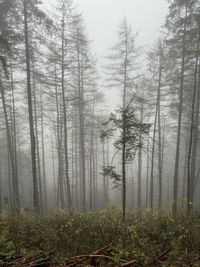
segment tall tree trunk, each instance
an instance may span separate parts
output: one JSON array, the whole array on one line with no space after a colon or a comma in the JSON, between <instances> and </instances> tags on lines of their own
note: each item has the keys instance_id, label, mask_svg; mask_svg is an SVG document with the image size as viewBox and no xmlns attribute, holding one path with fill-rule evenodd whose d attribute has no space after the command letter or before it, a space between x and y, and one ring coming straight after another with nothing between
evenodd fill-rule
<instances>
[{"instance_id":1,"label":"tall tree trunk","mask_svg":"<svg viewBox=\"0 0 200 267\"><path fill-rule=\"evenodd\" d=\"M162 79L163 55L163 47L162 47L160 52L161 54L159 60L159 73L158 90L157 95L158 117L158 166L159 184L159 194L158 209L161 210L162 208L162 204L163 196L162 191L163 187L162 182L162 147L161 124L161 85Z\"/></svg>"},{"instance_id":2,"label":"tall tree trunk","mask_svg":"<svg viewBox=\"0 0 200 267\"><path fill-rule=\"evenodd\" d=\"M103 183L104 199L104 205L106 205L108 200L107 199L107 185L106 187L107 183L106 180L107 178L105 174L103 176ZM102 149L103 165L103 169L105 169L106 165L105 149L105 147L104 140L101 141Z\"/></svg>"},{"instance_id":3,"label":"tall tree trunk","mask_svg":"<svg viewBox=\"0 0 200 267\"><path fill-rule=\"evenodd\" d=\"M36 152L37 170L38 183L39 195L39 202L40 214L42 214L44 213L43 196L42 178L41 175L41 168L40 151L39 141L38 124L38 119L37 106L36 91L35 74L34 70L34 66L32 63L33 71L32 69L33 75L32 74L33 82L33 98L34 112L35 136Z\"/></svg>"},{"instance_id":4,"label":"tall tree trunk","mask_svg":"<svg viewBox=\"0 0 200 267\"><path fill-rule=\"evenodd\" d=\"M123 122L122 129L122 152L122 201L123 217L123 221L125 220L126 208L126 122L125 124L126 116L126 104L127 78L127 69L128 51L128 40L127 31L126 33L126 39L125 44L126 48L124 62L124 75L123 94L123 111L122 118Z\"/></svg>"},{"instance_id":5,"label":"tall tree trunk","mask_svg":"<svg viewBox=\"0 0 200 267\"><path fill-rule=\"evenodd\" d=\"M61 148L62 144L61 129L61 124L60 111L59 107L61 104L59 100L59 94L57 84L57 73L56 64L55 66L55 87L56 105L56 118L57 124L56 131L57 137L56 135L57 144L58 162L58 184L57 189L58 187L57 198L57 206L63 208L63 209L65 208L64 201L63 181L62 162L62 155Z\"/></svg>"},{"instance_id":6,"label":"tall tree trunk","mask_svg":"<svg viewBox=\"0 0 200 267\"><path fill-rule=\"evenodd\" d=\"M152 140L153 144L152 145L151 162L151 168L150 185L150 207L153 212L154 206L154 202L153 204L154 196L154 164L155 150L156 134L157 122L158 106L156 106L156 108L154 120L153 138Z\"/></svg>"},{"instance_id":7,"label":"tall tree trunk","mask_svg":"<svg viewBox=\"0 0 200 267\"><path fill-rule=\"evenodd\" d=\"M200 69L199 62L199 56L200 36L200 27L199 25L199 30L197 48L195 69L194 82L194 83L191 112L191 122L189 140L188 157L188 161L187 168L188 172L187 183L188 187L187 188L187 209L188 213L191 213L193 209L193 190L194 184L193 186L195 174L196 153L197 139L196 138L198 134L198 132L196 136L196 128L195 130L196 124L195 111L196 97L198 103L199 99L198 101L198 94L199 96L197 85L199 86L197 82L198 68ZM198 124L197 126L197 133L198 131Z\"/></svg>"},{"instance_id":8,"label":"tall tree trunk","mask_svg":"<svg viewBox=\"0 0 200 267\"><path fill-rule=\"evenodd\" d=\"M62 98L63 110L64 128L64 145L65 163L65 172L67 191L67 195L68 205L69 209L70 209L72 205L71 196L70 182L69 173L69 169L68 150L68 140L67 121L67 112L66 105L65 86L65 53L64 49L65 45L65 14L64 10L65 8L63 5L63 10L62 29Z\"/></svg>"},{"instance_id":9,"label":"tall tree trunk","mask_svg":"<svg viewBox=\"0 0 200 267\"><path fill-rule=\"evenodd\" d=\"M177 210L178 192L178 188L179 168L180 148L181 136L182 120L183 100L184 83L185 65L185 55L186 39L186 35L187 19L186 21L188 9L186 3L185 14L184 25L183 34L182 53L181 75L181 79L179 95L179 102L178 127L177 134L176 149L175 164L174 177L173 196L173 203L172 208L173 214L177 215Z\"/></svg>"},{"instance_id":10,"label":"tall tree trunk","mask_svg":"<svg viewBox=\"0 0 200 267\"><path fill-rule=\"evenodd\" d=\"M9 157L11 166L12 176L13 195L13 202L14 208L19 208L19 193L18 182L18 178L16 174L15 162L15 158L12 144L12 140L11 135L10 128L6 106L5 93L2 81L0 76L0 92L2 101L4 117L5 121L6 131L7 144Z\"/></svg>"},{"instance_id":11,"label":"tall tree trunk","mask_svg":"<svg viewBox=\"0 0 200 267\"><path fill-rule=\"evenodd\" d=\"M41 135L42 151L42 162L43 178L43 188L44 193L43 197L44 203L44 212L47 212L47 191L46 174L46 170L45 155L45 151L44 134L44 117L43 102L42 91L41 94L41 100L40 98L41 106Z\"/></svg>"},{"instance_id":12,"label":"tall tree trunk","mask_svg":"<svg viewBox=\"0 0 200 267\"><path fill-rule=\"evenodd\" d=\"M33 197L34 207L37 213L38 211L39 213L39 203L38 186L37 173L36 156L35 137L34 129L33 114L32 101L31 84L30 65L29 45L28 30L27 11L27 0L24 0L24 23L25 43L26 55L26 59L27 87L28 104L29 120L30 131L31 151L32 167L33 185Z\"/></svg>"},{"instance_id":13,"label":"tall tree trunk","mask_svg":"<svg viewBox=\"0 0 200 267\"><path fill-rule=\"evenodd\" d=\"M82 198L83 211L86 211L86 186L85 167L85 143L84 124L84 94L83 89L84 85L83 76L83 60L81 60L80 46L79 43L80 36L78 35L80 34L78 30L77 35L77 47L78 73L78 86L79 106L79 114L80 134L80 155L81 161L82 187L82 194L83 200Z\"/></svg>"},{"instance_id":14,"label":"tall tree trunk","mask_svg":"<svg viewBox=\"0 0 200 267\"><path fill-rule=\"evenodd\" d=\"M19 196L19 184L18 169L17 152L17 138L16 133L17 135L16 130L16 116L15 105L15 101L14 86L13 73L12 64L11 66L11 87L12 99L12 103L13 119L13 149L15 164L15 171L16 179L18 186L18 190L17 188L18 194L18 198Z\"/></svg>"},{"instance_id":15,"label":"tall tree trunk","mask_svg":"<svg viewBox=\"0 0 200 267\"><path fill-rule=\"evenodd\" d=\"M0 159L0 214L2 210L2 164Z\"/></svg>"},{"instance_id":16,"label":"tall tree trunk","mask_svg":"<svg viewBox=\"0 0 200 267\"><path fill-rule=\"evenodd\" d=\"M146 159L147 163L146 174L146 208L148 208L149 204L149 164L150 166L149 162L149 158L150 146L150 134L148 130L147 145L147 154ZM150 115L149 113L148 123L150 123Z\"/></svg>"},{"instance_id":17,"label":"tall tree trunk","mask_svg":"<svg viewBox=\"0 0 200 267\"><path fill-rule=\"evenodd\" d=\"M190 199L188 199L188 212L192 212L193 208L194 198L195 185L196 175L196 170L197 152L198 147L199 131L199 120L200 102L200 64L199 67L199 77L197 90L196 103L195 114L194 133L193 144L191 160L191 175L190 188L191 192L188 192L188 196L190 196ZM190 206L190 210L189 208Z\"/></svg>"},{"instance_id":18,"label":"tall tree trunk","mask_svg":"<svg viewBox=\"0 0 200 267\"><path fill-rule=\"evenodd\" d=\"M139 148L138 159L138 209L141 209L142 205L141 200L142 202L142 147ZM144 102L142 98L141 109L140 111L141 115L140 121L141 125L143 124L143 120L144 106ZM142 144L142 135L140 132L139 143Z\"/></svg>"},{"instance_id":19,"label":"tall tree trunk","mask_svg":"<svg viewBox=\"0 0 200 267\"><path fill-rule=\"evenodd\" d=\"M185 205L186 204L187 204L186 198L187 192L186 194L186 189L188 173L188 167L189 151L189 141L190 141L189 139L190 135L189 137L189 133L187 130L187 134L185 142L185 151L184 168L183 174L182 191L182 197L181 206L184 211ZM189 125L189 122L188 123Z\"/></svg>"}]
</instances>

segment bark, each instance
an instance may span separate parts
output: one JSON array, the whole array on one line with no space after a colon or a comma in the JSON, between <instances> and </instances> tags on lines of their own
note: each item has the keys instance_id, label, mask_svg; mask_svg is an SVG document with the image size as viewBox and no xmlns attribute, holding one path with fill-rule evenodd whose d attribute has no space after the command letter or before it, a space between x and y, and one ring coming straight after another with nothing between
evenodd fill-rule
<instances>
[{"instance_id":1,"label":"bark","mask_svg":"<svg viewBox=\"0 0 200 267\"><path fill-rule=\"evenodd\" d=\"M33 114L32 101L31 84L30 65L29 45L28 30L27 11L27 0L24 0L24 23L25 43L26 56L26 60L27 88L28 104L29 122L30 131L31 151L32 167L33 185L33 197L34 207L36 212L39 212L39 202L38 187L36 158L35 136L34 129Z\"/></svg>"},{"instance_id":2,"label":"bark","mask_svg":"<svg viewBox=\"0 0 200 267\"><path fill-rule=\"evenodd\" d=\"M44 134L44 117L43 102L42 91L41 94L41 100L40 98L41 106L41 134L42 156L42 162L43 178L43 188L44 196L43 194L44 206L44 212L47 212L47 191L46 174L46 170L45 155L45 151Z\"/></svg>"},{"instance_id":3,"label":"bark","mask_svg":"<svg viewBox=\"0 0 200 267\"><path fill-rule=\"evenodd\" d=\"M106 205L107 201L107 190L106 183L107 185L106 181L106 177L107 179L106 175L103 175L103 184L104 200L104 205ZM106 166L105 150L105 140L101 140L102 151L103 165L104 170Z\"/></svg>"},{"instance_id":4,"label":"bark","mask_svg":"<svg viewBox=\"0 0 200 267\"><path fill-rule=\"evenodd\" d=\"M68 149L68 139L67 120L67 110L66 105L65 86L65 40L65 15L64 8L65 8L63 5L63 10L62 29L62 97L63 111L64 129L64 145L65 163L65 174L67 190L67 194L68 206L69 210L72 207L71 194L70 184L69 171Z\"/></svg>"},{"instance_id":5,"label":"bark","mask_svg":"<svg viewBox=\"0 0 200 267\"><path fill-rule=\"evenodd\" d=\"M125 49L124 68L124 75L123 94L123 111L122 118L123 122L122 131L122 142L123 140L122 149L122 202L123 216L123 220L125 220L126 206L126 122L125 124L126 116L126 104L127 78L127 69L128 51L128 40L127 31L126 33Z\"/></svg>"},{"instance_id":6,"label":"bark","mask_svg":"<svg viewBox=\"0 0 200 267\"><path fill-rule=\"evenodd\" d=\"M57 206L63 208L65 208L64 201L63 181L62 160L62 153L61 149L62 145L61 131L61 126L60 111L59 107L60 105L59 100L59 96L57 84L57 74L56 65L55 67L55 87L56 105L56 117L57 125L56 129L57 135L57 144L58 162L58 184L57 189L58 187L57 198Z\"/></svg>"},{"instance_id":7,"label":"bark","mask_svg":"<svg viewBox=\"0 0 200 267\"><path fill-rule=\"evenodd\" d=\"M138 209L141 209L142 205L141 200L142 202L142 183L141 185L142 181L142 149L140 146L138 156ZM142 98L141 108L140 112L141 114L140 123L143 124L143 120L144 106L144 102ZM142 143L142 134L140 134L139 141L141 145Z\"/></svg>"},{"instance_id":8,"label":"bark","mask_svg":"<svg viewBox=\"0 0 200 267\"><path fill-rule=\"evenodd\" d=\"M149 164L150 166L149 162L150 164L149 160L150 144L150 134L148 130L147 145L147 154L146 159L147 163L146 174L146 208L148 208L149 204L149 166L150 168ZM150 123L150 116L149 114L148 123Z\"/></svg>"},{"instance_id":9,"label":"bark","mask_svg":"<svg viewBox=\"0 0 200 267\"><path fill-rule=\"evenodd\" d=\"M43 199L42 185L41 170L40 150L39 143L38 125L38 119L37 106L36 93L36 89L35 78L34 65L32 70L33 74L33 96L34 114L34 120L35 136L36 152L37 170L38 184L39 200L39 204L40 214L43 214L44 212Z\"/></svg>"},{"instance_id":10,"label":"bark","mask_svg":"<svg viewBox=\"0 0 200 267\"><path fill-rule=\"evenodd\" d=\"M197 109L198 109L199 95L199 91L197 87L198 83L197 82L198 68L200 68L199 63L199 56L200 36L200 26L199 28L198 41L197 45L196 62L195 67L194 84L192 101L191 114L191 123L189 137L188 159L187 169L188 173L187 182L188 187L187 188L187 209L188 213L191 213L193 209L193 190L194 184L195 172L196 166L195 168L196 162L196 151L198 135L198 123L196 124L196 116L199 117L198 113L197 112L195 117L195 104L197 105ZM197 132L195 127L196 127L197 125ZM196 101L196 97L197 99L197 104Z\"/></svg>"},{"instance_id":11,"label":"bark","mask_svg":"<svg viewBox=\"0 0 200 267\"><path fill-rule=\"evenodd\" d=\"M13 207L15 208L19 208L19 195L18 180L18 176L16 175L15 160L14 152L12 142L11 132L9 123L6 105L5 94L5 90L0 76L0 92L2 101L4 117L6 129L6 135L8 151L10 162L12 174L12 179L13 203Z\"/></svg>"},{"instance_id":12,"label":"bark","mask_svg":"<svg viewBox=\"0 0 200 267\"><path fill-rule=\"evenodd\" d=\"M19 194L19 185L18 168L17 151L17 143L16 126L16 119L15 102L14 85L13 75L12 64L11 66L11 87L12 99L12 103L13 119L13 148L15 168L16 182L17 180L18 187L17 192L18 190L18 196Z\"/></svg>"},{"instance_id":13,"label":"bark","mask_svg":"<svg viewBox=\"0 0 200 267\"><path fill-rule=\"evenodd\" d=\"M154 120L154 126L152 144L151 162L151 169L150 186L150 207L153 212L154 206L154 202L153 204L154 196L154 165L155 149L156 134L157 122L158 106L156 106L156 108Z\"/></svg>"},{"instance_id":14,"label":"bark","mask_svg":"<svg viewBox=\"0 0 200 267\"><path fill-rule=\"evenodd\" d=\"M157 95L158 117L158 166L159 184L159 196L158 207L160 211L162 208L162 204L163 196L162 191L163 187L162 182L162 147L161 124L161 90L162 76L163 58L163 47L162 49L159 61L159 72L158 91Z\"/></svg>"},{"instance_id":15,"label":"bark","mask_svg":"<svg viewBox=\"0 0 200 267\"><path fill-rule=\"evenodd\" d=\"M2 210L2 164L0 159L0 214Z\"/></svg>"},{"instance_id":16,"label":"bark","mask_svg":"<svg viewBox=\"0 0 200 267\"><path fill-rule=\"evenodd\" d=\"M179 167L180 150L181 134L182 123L183 99L184 84L185 64L185 58L186 38L186 33L187 21L186 21L188 9L186 5L185 12L184 26L183 33L182 53L181 73L181 79L179 95L179 102L178 121L178 128L177 132L176 149L175 164L174 177L173 196L173 200L172 211L175 216L177 213L178 190Z\"/></svg>"},{"instance_id":17,"label":"bark","mask_svg":"<svg viewBox=\"0 0 200 267\"><path fill-rule=\"evenodd\" d=\"M80 136L80 155L81 163L82 191L82 199L83 211L86 211L86 186L85 167L85 142L84 123L84 94L83 89L84 85L83 78L83 63L81 59L80 49L79 38L80 40L79 32L78 30L77 35L77 56L78 80L78 87L79 107L79 116Z\"/></svg>"}]
</instances>

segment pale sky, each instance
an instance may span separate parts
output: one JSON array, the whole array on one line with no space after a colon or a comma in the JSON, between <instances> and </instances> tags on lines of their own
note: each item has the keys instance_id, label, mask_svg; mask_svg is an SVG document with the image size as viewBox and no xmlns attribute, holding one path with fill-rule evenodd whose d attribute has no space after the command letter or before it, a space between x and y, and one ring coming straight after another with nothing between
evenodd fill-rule
<instances>
[{"instance_id":1,"label":"pale sky","mask_svg":"<svg viewBox=\"0 0 200 267\"><path fill-rule=\"evenodd\" d=\"M167 0L74 0L74 3L79 12L83 13L86 29L91 45L92 51L96 56L100 67L102 64L102 58L109 54L109 50L115 43L117 39L117 31L122 20L126 17L129 25L131 25L134 33L139 33L137 38L139 47L149 48L160 35L161 27L165 21L165 17L168 11L168 5ZM119 95L117 92L113 93L112 91L106 91L105 95L110 108L113 108L119 100ZM55 6L57 0L43 0L47 8L49 8L48 3L50 2ZM102 87L101 91L105 90Z\"/></svg>"},{"instance_id":2,"label":"pale sky","mask_svg":"<svg viewBox=\"0 0 200 267\"><path fill-rule=\"evenodd\" d=\"M143 46L150 45L155 41L158 36L165 19L167 12L167 0L74 0L74 2L78 8L79 11L83 12L83 16L85 20L86 24L86 28L89 35L89 38L93 40L94 44L94 52L99 56L103 56L108 53L109 48L112 46L117 36L117 32L120 22L126 17L129 25L130 24L134 32L139 32L138 40L139 44Z\"/></svg>"},{"instance_id":3,"label":"pale sky","mask_svg":"<svg viewBox=\"0 0 200 267\"><path fill-rule=\"evenodd\" d=\"M94 52L98 57L105 56L108 52L109 48L113 45L116 39L117 35L117 31L121 21L126 17L129 25L130 24L134 32L139 32L138 41L139 46L146 46L150 45L155 41L158 36L165 19L167 12L167 0L74 0L74 4L75 4L79 12L82 12L84 18L89 39L93 41L93 45L92 45ZM48 1L55 5L56 0L42 0L48 8Z\"/></svg>"}]
</instances>

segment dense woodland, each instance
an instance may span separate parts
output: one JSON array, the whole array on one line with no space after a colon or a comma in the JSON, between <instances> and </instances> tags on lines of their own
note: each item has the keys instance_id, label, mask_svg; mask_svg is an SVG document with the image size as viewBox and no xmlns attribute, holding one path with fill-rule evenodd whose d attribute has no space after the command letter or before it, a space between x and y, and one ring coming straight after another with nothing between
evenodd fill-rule
<instances>
[{"instance_id":1,"label":"dense woodland","mask_svg":"<svg viewBox=\"0 0 200 267\"><path fill-rule=\"evenodd\" d=\"M101 61L96 57L91 40L88 36L83 14L76 8L72 0L55 0L49 9L39 0L0 0L0 231L0 260L15 258L18 254L33 256L33 252L50 252L55 245L57 250L56 259L60 259L94 251L89 257L91 266L200 266L199 249L200 245L199 224L200 196L200 18L200 0L168 0L169 9L159 38L152 47L144 48L137 45L138 34L133 31L126 18L122 19L116 32L116 41ZM80 266L88 257L72 259L63 266ZM107 99L107 92L112 93L116 108L110 108ZM105 265L98 265L98 253L102 255ZM18 266L55 266L53 265L30 265L20 262ZM97 249L110 243L111 244L98 252ZM117 239L121 238L115 248L113 244ZM114 261L114 265L106 265L105 262ZM169 253L168 262L162 265ZM56 217L48 217L54 211Z\"/></svg>"},{"instance_id":2,"label":"dense woodland","mask_svg":"<svg viewBox=\"0 0 200 267\"><path fill-rule=\"evenodd\" d=\"M84 15L78 12L70 0L61 0L55 1L51 11L44 8L41 1L23 0L0 0L0 58L1 62L0 85L1 98L0 129L0 209L33 208L41 215L57 208L68 209L74 208L84 211L92 209L101 209L109 203L114 203L123 207L124 213L126 208L131 209L172 210L174 214L182 210L187 210L190 214L194 209L199 210L200 170L199 122L200 82L200 60L199 56L200 36L200 4L198 0L182 1L174 0L169 2L169 11L163 26L163 33L153 46L146 51L141 47L137 47L137 34L133 33L130 25L124 18L118 30L118 40L105 56L105 64L100 71L98 60L95 56L84 25ZM120 92L121 98L114 111L109 109L104 96L106 90L112 90L113 95Z\"/></svg>"}]
</instances>

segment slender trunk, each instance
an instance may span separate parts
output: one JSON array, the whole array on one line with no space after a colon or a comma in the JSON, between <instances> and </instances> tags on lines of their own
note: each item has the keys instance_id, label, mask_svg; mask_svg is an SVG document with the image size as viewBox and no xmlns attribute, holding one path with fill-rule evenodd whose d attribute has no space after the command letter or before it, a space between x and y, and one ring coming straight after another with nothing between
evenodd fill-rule
<instances>
[{"instance_id":1,"label":"slender trunk","mask_svg":"<svg viewBox=\"0 0 200 267\"><path fill-rule=\"evenodd\" d=\"M149 149L150 143L150 134L148 130L147 145L147 155L146 159L147 163L146 174L146 208L148 208L149 204L148 205L149 201L149 157L150 147ZM150 116L149 114L148 123L150 123Z\"/></svg>"},{"instance_id":2,"label":"slender trunk","mask_svg":"<svg viewBox=\"0 0 200 267\"><path fill-rule=\"evenodd\" d=\"M106 183L107 185L106 181L106 177L107 178L105 174L103 176L103 183L104 199L104 205L108 204L107 203L107 190ZM104 170L106 166L105 151L105 147L104 140L101 141L102 148L103 164L103 168Z\"/></svg>"},{"instance_id":3,"label":"slender trunk","mask_svg":"<svg viewBox=\"0 0 200 267\"><path fill-rule=\"evenodd\" d=\"M59 107L60 105L59 98L59 94L57 84L57 73L56 64L55 66L55 87L56 105L56 113L57 129L57 144L58 162L58 184L57 189L58 187L57 198L57 206L63 208L65 207L64 202L64 197L63 184L63 180L62 163L62 157L61 148L62 144L61 131L61 124L60 111Z\"/></svg>"},{"instance_id":4,"label":"slender trunk","mask_svg":"<svg viewBox=\"0 0 200 267\"><path fill-rule=\"evenodd\" d=\"M142 149L140 146L138 156L138 209L141 209L142 205L141 200L142 202ZM141 107L141 111L140 109L141 115L140 122L142 126L143 123L143 119L144 107L144 103L142 99ZM142 135L140 132L139 143L142 144Z\"/></svg>"},{"instance_id":5,"label":"slender trunk","mask_svg":"<svg viewBox=\"0 0 200 267\"><path fill-rule=\"evenodd\" d=\"M78 202L79 198L78 200L78 189L79 185L78 176L78 140L77 125L76 120L77 122L77 109L75 104L75 119L74 117L75 123L75 132L74 130L75 138L75 182L76 186L75 191L75 199L76 207L78 208L79 203Z\"/></svg>"},{"instance_id":6,"label":"slender trunk","mask_svg":"<svg viewBox=\"0 0 200 267\"><path fill-rule=\"evenodd\" d=\"M8 188L9 202L9 206L11 209L12 210L14 205L13 204L13 193L12 186L11 175L10 160L9 154L8 152L7 159L7 172L8 184Z\"/></svg>"},{"instance_id":7,"label":"slender trunk","mask_svg":"<svg viewBox=\"0 0 200 267\"><path fill-rule=\"evenodd\" d=\"M124 75L123 94L123 111L122 118L123 122L122 131L122 170L122 201L123 217L123 221L125 220L126 208L126 121L125 123L126 117L126 104L127 78L127 69L128 51L128 40L127 31L126 34L126 39L125 43L126 49L125 49L124 68Z\"/></svg>"},{"instance_id":8,"label":"slender trunk","mask_svg":"<svg viewBox=\"0 0 200 267\"><path fill-rule=\"evenodd\" d=\"M162 182L162 149L161 124L161 87L162 77L163 53L163 48L161 48L162 50L160 51L161 53L159 61L159 73L158 90L157 97L158 121L158 166L159 184L159 194L158 209L161 210L162 208L162 204L163 196L162 191L163 187Z\"/></svg>"},{"instance_id":9,"label":"slender trunk","mask_svg":"<svg viewBox=\"0 0 200 267\"><path fill-rule=\"evenodd\" d=\"M187 181L188 167L188 163L189 147L189 141L190 141L189 139L190 135L189 137L189 133L187 130L187 134L185 144L185 151L184 168L183 176L182 189L182 197L181 206L184 211L185 205L187 203L186 196L186 187Z\"/></svg>"},{"instance_id":10,"label":"slender trunk","mask_svg":"<svg viewBox=\"0 0 200 267\"><path fill-rule=\"evenodd\" d=\"M53 178L54 189L55 201L55 206L57 209L57 190L56 181L55 166L54 150L53 143L53 139L51 143L52 149L51 153L52 155L52 164Z\"/></svg>"},{"instance_id":11,"label":"slender trunk","mask_svg":"<svg viewBox=\"0 0 200 267\"><path fill-rule=\"evenodd\" d=\"M150 186L150 207L153 212L154 206L154 202L153 204L154 196L154 165L155 149L156 134L157 122L158 106L156 106L156 108L154 122L153 138L152 140L153 144L152 145L151 162L151 169Z\"/></svg>"},{"instance_id":12,"label":"slender trunk","mask_svg":"<svg viewBox=\"0 0 200 267\"><path fill-rule=\"evenodd\" d=\"M12 175L13 196L13 207L15 208L19 208L19 195L18 182L18 178L16 174L15 161L14 153L12 144L12 140L11 135L10 128L6 106L5 93L3 86L3 84L0 76L0 92L2 101L4 117L5 121L6 131L7 144L11 167Z\"/></svg>"},{"instance_id":13,"label":"slender trunk","mask_svg":"<svg viewBox=\"0 0 200 267\"><path fill-rule=\"evenodd\" d=\"M37 110L36 89L35 78L34 65L32 70L33 74L33 99L34 111L35 135L36 152L37 168L38 185L39 193L39 200L40 200L39 204L40 210L40 214L42 214L44 213L43 198L42 186L41 169L40 152L39 142L38 125L38 117Z\"/></svg>"},{"instance_id":14,"label":"slender trunk","mask_svg":"<svg viewBox=\"0 0 200 267\"><path fill-rule=\"evenodd\" d=\"M93 194L92 179L93 170L92 161L92 144L91 147L89 154L89 181L90 197L90 211L93 207Z\"/></svg>"},{"instance_id":15,"label":"slender trunk","mask_svg":"<svg viewBox=\"0 0 200 267\"><path fill-rule=\"evenodd\" d=\"M183 35L182 54L182 58L181 75L181 79L179 95L179 105L178 124L177 136L176 147L175 168L174 173L174 177L173 196L173 201L172 210L174 215L178 214L177 213L177 208L178 192L178 188L179 168L180 148L181 136L182 120L183 100L184 81L185 67L185 56L186 36L186 32L187 20L186 22L187 14L187 7L186 5L185 14L184 24Z\"/></svg>"},{"instance_id":16,"label":"slender trunk","mask_svg":"<svg viewBox=\"0 0 200 267\"><path fill-rule=\"evenodd\" d=\"M195 171L196 151L195 153L197 143L194 141L197 141L195 137L196 136L195 131L196 133L195 124L195 108L196 96L198 101L197 83L198 67L200 68L199 63L199 56L200 36L200 27L199 25L199 30L197 48L196 58L195 71L194 81L193 96L192 100L191 117L190 136L189 141L188 158L187 171L188 169L187 186L188 184L187 193L187 209L188 213L191 213L193 208L192 194L193 189L193 185L195 173Z\"/></svg>"},{"instance_id":17,"label":"slender trunk","mask_svg":"<svg viewBox=\"0 0 200 267\"><path fill-rule=\"evenodd\" d=\"M2 210L2 168L1 159L0 161L0 214Z\"/></svg>"},{"instance_id":18,"label":"slender trunk","mask_svg":"<svg viewBox=\"0 0 200 267\"><path fill-rule=\"evenodd\" d=\"M78 31L77 34L77 47L78 71L78 84L79 104L79 114L80 134L80 154L81 158L82 178L82 197L83 197L82 201L83 207L83 211L86 211L86 186L85 167L85 145L84 126L84 98L83 85L84 87L83 80L83 62L81 62L80 53L79 38L80 40L79 33Z\"/></svg>"},{"instance_id":19,"label":"slender trunk","mask_svg":"<svg viewBox=\"0 0 200 267\"><path fill-rule=\"evenodd\" d=\"M32 98L31 88L31 84L30 65L29 46L28 30L27 11L27 0L24 0L24 22L25 42L26 55L26 59L27 87L28 104L29 120L30 133L31 149L32 168L33 184L33 197L34 207L37 213L38 211L39 213L39 205L38 186L37 176L36 157L35 138L34 128L33 117Z\"/></svg>"},{"instance_id":20,"label":"slender trunk","mask_svg":"<svg viewBox=\"0 0 200 267\"><path fill-rule=\"evenodd\" d=\"M67 115L65 90L65 59L64 61L65 53L64 49L65 43L65 17L64 8L66 7L63 7L63 11L62 30L62 92L63 110L64 128L64 145L65 163L65 174L66 178L67 194L68 205L69 209L70 209L72 205L71 196L70 182L69 173L68 146L68 140L67 121Z\"/></svg>"},{"instance_id":21,"label":"slender trunk","mask_svg":"<svg viewBox=\"0 0 200 267\"><path fill-rule=\"evenodd\" d=\"M15 169L16 181L18 185L17 192L18 190L18 198L19 196L19 184L18 169L17 152L17 144L16 127L16 116L15 105L15 101L14 86L13 75L12 64L11 66L11 85L12 101L13 118L13 149L15 164Z\"/></svg>"},{"instance_id":22,"label":"slender trunk","mask_svg":"<svg viewBox=\"0 0 200 267\"><path fill-rule=\"evenodd\" d=\"M122 196L123 212L123 221L125 220L126 208L126 132L125 123L126 115L126 111L124 108L123 113L123 139L122 156L122 188L123 192Z\"/></svg>"},{"instance_id":23,"label":"slender trunk","mask_svg":"<svg viewBox=\"0 0 200 267\"><path fill-rule=\"evenodd\" d=\"M47 209L47 190L46 175L46 171L45 156L45 152L44 135L44 117L43 104L42 91L41 93L41 100L40 98L41 106L41 135L42 151L42 162L43 178L43 187L44 193L43 197L44 203L44 210L46 213Z\"/></svg>"}]
</instances>

